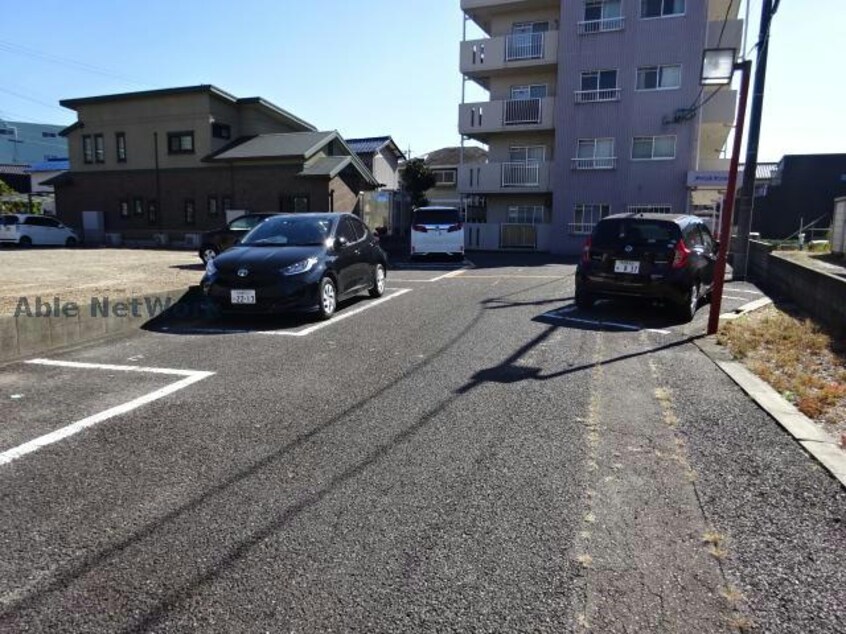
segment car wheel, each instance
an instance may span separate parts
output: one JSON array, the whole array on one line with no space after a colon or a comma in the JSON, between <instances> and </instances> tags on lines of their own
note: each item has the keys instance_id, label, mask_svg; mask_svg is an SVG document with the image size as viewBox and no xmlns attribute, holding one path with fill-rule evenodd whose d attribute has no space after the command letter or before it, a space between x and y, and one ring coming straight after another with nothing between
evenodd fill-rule
<instances>
[{"instance_id":1,"label":"car wheel","mask_svg":"<svg viewBox=\"0 0 846 634\"><path fill-rule=\"evenodd\" d=\"M68 237L66 240L65 245L66 247L71 248L75 247L77 244L77 239L73 237Z\"/></svg>"},{"instance_id":2,"label":"car wheel","mask_svg":"<svg viewBox=\"0 0 846 634\"><path fill-rule=\"evenodd\" d=\"M208 262L214 260L218 254L218 250L212 246L205 246L199 250L199 255L204 264L208 264Z\"/></svg>"},{"instance_id":3,"label":"car wheel","mask_svg":"<svg viewBox=\"0 0 846 634\"><path fill-rule=\"evenodd\" d=\"M595 300L593 296L589 292L577 290L575 298L577 308L581 310L588 310L592 308L594 304Z\"/></svg>"},{"instance_id":4,"label":"car wheel","mask_svg":"<svg viewBox=\"0 0 846 634\"><path fill-rule=\"evenodd\" d=\"M686 322L692 321L699 306L701 298L700 291L700 286L698 282L694 282L686 294L685 295L684 304L679 304L678 309L679 316Z\"/></svg>"},{"instance_id":5,"label":"car wheel","mask_svg":"<svg viewBox=\"0 0 846 634\"><path fill-rule=\"evenodd\" d=\"M31 247L33 244L32 239L28 236L22 236L19 240L19 246L24 247Z\"/></svg>"},{"instance_id":6,"label":"car wheel","mask_svg":"<svg viewBox=\"0 0 846 634\"><path fill-rule=\"evenodd\" d=\"M369 290L370 297L375 298L381 297L384 294L386 285L386 275L385 268L382 264L378 264L374 267L373 276L373 285Z\"/></svg>"},{"instance_id":7,"label":"car wheel","mask_svg":"<svg viewBox=\"0 0 846 634\"><path fill-rule=\"evenodd\" d=\"M333 315L337 306L337 290L334 281L329 277L325 277L320 280L318 295L318 315L321 320L329 320Z\"/></svg>"}]
</instances>

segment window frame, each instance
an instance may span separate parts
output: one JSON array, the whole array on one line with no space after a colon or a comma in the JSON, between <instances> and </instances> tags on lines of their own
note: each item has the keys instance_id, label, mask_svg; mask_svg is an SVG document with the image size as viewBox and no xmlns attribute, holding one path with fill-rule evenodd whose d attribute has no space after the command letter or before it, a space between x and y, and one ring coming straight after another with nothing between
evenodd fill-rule
<instances>
[{"instance_id":1,"label":"window frame","mask_svg":"<svg viewBox=\"0 0 846 634\"><path fill-rule=\"evenodd\" d=\"M678 149L677 145L678 141L678 135L648 135L646 136L634 136L632 142L630 160L638 162L661 161L669 161L676 160L678 153ZM673 155L656 157L655 154L655 141L662 138L671 138L674 140L673 145ZM647 139L651 139L652 149L650 158L636 158L634 155L634 148L638 140L644 140Z\"/></svg>"},{"instance_id":2,"label":"window frame","mask_svg":"<svg viewBox=\"0 0 846 634\"><path fill-rule=\"evenodd\" d=\"M159 212L158 205L156 199L149 199L147 202L147 216L148 224L153 225L158 224Z\"/></svg>"},{"instance_id":3,"label":"window frame","mask_svg":"<svg viewBox=\"0 0 846 634\"><path fill-rule=\"evenodd\" d=\"M211 133L213 138L225 140L231 140L231 125L224 123L216 122L211 123ZM225 134L218 134L218 132L221 132L225 130Z\"/></svg>"},{"instance_id":4,"label":"window frame","mask_svg":"<svg viewBox=\"0 0 846 634\"><path fill-rule=\"evenodd\" d=\"M547 206L543 205L509 205L506 210L506 224L526 224L530 225L547 224L551 224L551 212ZM512 213L516 214L516 218L512 218ZM526 214L522 219L521 214Z\"/></svg>"},{"instance_id":5,"label":"window frame","mask_svg":"<svg viewBox=\"0 0 846 634\"><path fill-rule=\"evenodd\" d=\"M82 142L83 162L86 164L93 164L95 155L94 150L94 143L92 135L88 134L82 136Z\"/></svg>"},{"instance_id":6,"label":"window frame","mask_svg":"<svg viewBox=\"0 0 846 634\"><path fill-rule=\"evenodd\" d=\"M591 235L594 229L599 222L606 217L611 215L611 207L610 203L575 203L573 209L573 220L570 224L570 235ZM593 222L586 222L585 219L588 211ZM577 221L577 213L581 212L581 222ZM585 228L589 226L589 229Z\"/></svg>"},{"instance_id":7,"label":"window frame","mask_svg":"<svg viewBox=\"0 0 846 634\"><path fill-rule=\"evenodd\" d=\"M683 10L679 13L664 13L665 6L668 1L666 0L660 0L661 4L661 11L660 15L650 16L644 16L644 9L648 0L641 0L640 5L639 18L643 20L650 20L683 17L686 15L687 6L687 0L680 0L683 4ZM670 2L675 2L678 0L669 0Z\"/></svg>"},{"instance_id":8,"label":"window frame","mask_svg":"<svg viewBox=\"0 0 846 634\"><path fill-rule=\"evenodd\" d=\"M635 92L652 92L676 90L680 90L683 82L683 64L669 63L667 64L661 64L637 67L635 75ZM660 85L663 72L667 68L678 68L679 83L675 86L664 87ZM656 79L656 88L639 88L641 71L645 71L655 69L657 74Z\"/></svg>"},{"instance_id":9,"label":"window frame","mask_svg":"<svg viewBox=\"0 0 846 634\"><path fill-rule=\"evenodd\" d=\"M126 198L122 198L118 200L119 217L122 219L128 219L131 217L132 211L130 200Z\"/></svg>"},{"instance_id":10,"label":"window frame","mask_svg":"<svg viewBox=\"0 0 846 634\"><path fill-rule=\"evenodd\" d=\"M196 153L195 137L193 129L184 131L167 132L167 146L169 155L188 155ZM181 149L182 142L180 140L188 136L191 140L191 150ZM179 149L174 150L173 145L173 139L180 139L179 144Z\"/></svg>"},{"instance_id":11,"label":"window frame","mask_svg":"<svg viewBox=\"0 0 846 634\"><path fill-rule=\"evenodd\" d=\"M145 212L145 208L144 201L143 197L135 196L132 200L132 215L138 217L143 216Z\"/></svg>"},{"instance_id":12,"label":"window frame","mask_svg":"<svg viewBox=\"0 0 846 634\"><path fill-rule=\"evenodd\" d=\"M536 84L518 84L509 87L509 101L522 101L536 99L543 99L549 96L549 84L543 83ZM532 89L543 88L544 95L541 97L531 97ZM521 98L514 96L514 90L526 90L529 96Z\"/></svg>"},{"instance_id":13,"label":"window frame","mask_svg":"<svg viewBox=\"0 0 846 634\"><path fill-rule=\"evenodd\" d=\"M101 132L93 135L94 143L94 162L98 164L105 164L105 143L104 136Z\"/></svg>"},{"instance_id":14,"label":"window frame","mask_svg":"<svg viewBox=\"0 0 846 634\"><path fill-rule=\"evenodd\" d=\"M220 204L216 195L212 194L207 197L207 209L206 207L207 216L211 218L215 218L219 217L220 213Z\"/></svg>"},{"instance_id":15,"label":"window frame","mask_svg":"<svg viewBox=\"0 0 846 634\"><path fill-rule=\"evenodd\" d=\"M127 159L126 136L125 132L115 132L115 138L116 160L119 163L126 163Z\"/></svg>"},{"instance_id":16,"label":"window frame","mask_svg":"<svg viewBox=\"0 0 846 634\"><path fill-rule=\"evenodd\" d=\"M457 170L450 168L445 168L441 169L433 169L431 170L436 179L435 186L438 187L454 187L457 183ZM438 180L439 177L445 175L451 176L451 180L444 179Z\"/></svg>"},{"instance_id":17,"label":"window frame","mask_svg":"<svg viewBox=\"0 0 846 634\"><path fill-rule=\"evenodd\" d=\"M185 198L183 205L183 218L185 225L192 226L196 225L196 206L194 198Z\"/></svg>"}]
</instances>

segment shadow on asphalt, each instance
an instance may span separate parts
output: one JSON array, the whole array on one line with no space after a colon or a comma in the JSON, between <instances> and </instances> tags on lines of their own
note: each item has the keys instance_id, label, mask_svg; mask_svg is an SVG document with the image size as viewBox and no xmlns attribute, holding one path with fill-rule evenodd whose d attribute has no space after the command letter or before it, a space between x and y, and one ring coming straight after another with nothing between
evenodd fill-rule
<instances>
[{"instance_id":1,"label":"shadow on asphalt","mask_svg":"<svg viewBox=\"0 0 846 634\"><path fill-rule=\"evenodd\" d=\"M579 309L573 304L563 306L556 310L549 311L535 317L533 321L576 330L613 331L659 330L684 325L689 322L675 315L670 307L661 303L644 300L598 300L591 309ZM699 311L707 310L708 303L700 305Z\"/></svg>"}]
</instances>

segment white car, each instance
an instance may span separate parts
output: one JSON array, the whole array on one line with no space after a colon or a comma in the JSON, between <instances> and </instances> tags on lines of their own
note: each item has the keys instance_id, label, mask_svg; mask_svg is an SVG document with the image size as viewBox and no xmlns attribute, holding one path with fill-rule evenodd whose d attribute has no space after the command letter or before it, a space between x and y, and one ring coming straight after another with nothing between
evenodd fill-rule
<instances>
[{"instance_id":1,"label":"white car","mask_svg":"<svg viewBox=\"0 0 846 634\"><path fill-rule=\"evenodd\" d=\"M459 210L453 207L428 206L416 208L412 215L411 240L411 258L427 255L449 255L463 259L464 253L464 229Z\"/></svg>"},{"instance_id":2,"label":"white car","mask_svg":"<svg viewBox=\"0 0 846 634\"><path fill-rule=\"evenodd\" d=\"M2 214L0 218L0 243L11 243L26 247L34 245L58 245L72 247L78 245L79 239L75 231L66 226L56 219L48 216L27 214Z\"/></svg>"}]
</instances>

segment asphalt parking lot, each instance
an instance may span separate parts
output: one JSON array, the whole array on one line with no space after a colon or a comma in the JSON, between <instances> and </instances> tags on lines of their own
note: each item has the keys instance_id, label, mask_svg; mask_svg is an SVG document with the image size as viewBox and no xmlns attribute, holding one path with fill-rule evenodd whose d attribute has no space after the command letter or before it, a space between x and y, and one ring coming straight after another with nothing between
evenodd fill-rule
<instances>
[{"instance_id":1,"label":"asphalt parking lot","mask_svg":"<svg viewBox=\"0 0 846 634\"><path fill-rule=\"evenodd\" d=\"M846 632L846 497L839 483L821 469L690 342L704 330L708 309L704 306L690 325L677 323L658 307L604 302L587 312L574 309L573 265L537 258L521 264L513 257L471 256L472 263L406 266L390 272L384 298L351 300L327 323L304 318L226 319L170 316L126 337L0 367L0 528L0 631L204 631L666 631L735 631L746 622L765 632ZM726 285L724 312L762 296L749 283Z\"/></svg>"}]
</instances>

